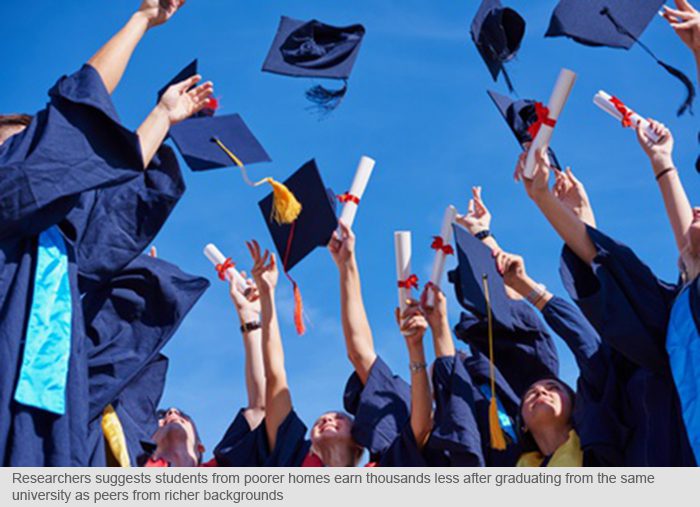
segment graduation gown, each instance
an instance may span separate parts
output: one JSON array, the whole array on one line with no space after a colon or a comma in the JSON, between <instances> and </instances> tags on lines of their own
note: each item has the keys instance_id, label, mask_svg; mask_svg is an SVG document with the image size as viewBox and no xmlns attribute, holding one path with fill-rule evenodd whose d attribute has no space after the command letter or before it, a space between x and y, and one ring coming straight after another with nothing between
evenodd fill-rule
<instances>
[{"instance_id":1,"label":"graduation gown","mask_svg":"<svg viewBox=\"0 0 700 507\"><path fill-rule=\"evenodd\" d=\"M659 280L631 249L589 226L586 231L596 248L597 254L591 266L587 265L565 246L562 255L561 275L565 288L607 345L624 359L617 368L617 374L623 387L621 411L621 419L629 430L625 451L625 465L630 466L695 466L696 464L685 427L680 403L665 347L671 309L680 288L677 284L671 284Z\"/></svg>"},{"instance_id":2,"label":"graduation gown","mask_svg":"<svg viewBox=\"0 0 700 507\"><path fill-rule=\"evenodd\" d=\"M75 74L61 78L49 92L50 100L45 109L36 114L31 124L22 132L8 139L0 148L0 317L0 455L4 466L83 466L88 464L88 392L85 326L80 302L82 279L105 279L125 266L150 240L167 213L153 220L139 212L146 208L121 208L139 204L139 199L129 200L130 192L121 195L121 200L100 199L99 191L104 190L103 196L119 194L121 186L143 189L138 193L158 200L167 195L168 202L163 209L171 209L184 188L170 185L180 175L176 160L168 148L161 151L151 167L169 176L157 180L168 183L162 195L156 185L147 188L153 181L149 172L144 173L138 137L120 124L108 93L97 71L88 64ZM70 355L66 385L65 414L59 415L14 402L14 392L22 357L26 327L32 296L38 233L57 225L66 245L72 308ZM103 219L112 212L114 220ZM98 212L109 207L111 212Z\"/></svg>"},{"instance_id":3,"label":"graduation gown","mask_svg":"<svg viewBox=\"0 0 700 507\"><path fill-rule=\"evenodd\" d=\"M176 331L190 310L209 286L208 280L184 273L178 267L163 260L141 255L107 283L86 293L82 301L87 328L87 347L90 405L89 409L90 431L93 444L91 466L105 466L102 432L100 425L104 408L110 403L115 410L124 431L132 466L137 466L139 456L143 454L141 443L149 440L157 428L156 412L164 387L168 361L160 352Z\"/></svg>"}]
</instances>

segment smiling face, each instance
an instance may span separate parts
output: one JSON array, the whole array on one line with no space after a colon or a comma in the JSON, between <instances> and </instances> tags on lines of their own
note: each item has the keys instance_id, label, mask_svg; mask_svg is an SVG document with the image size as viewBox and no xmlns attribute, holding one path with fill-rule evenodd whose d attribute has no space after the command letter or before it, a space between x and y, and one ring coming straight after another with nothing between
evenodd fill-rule
<instances>
[{"instance_id":1,"label":"smiling face","mask_svg":"<svg viewBox=\"0 0 700 507\"><path fill-rule=\"evenodd\" d=\"M572 416L573 400L568 389L560 382L554 379L546 379L535 382L528 389L522 399L521 414L526 428L531 431L536 431L548 425L568 425Z\"/></svg>"},{"instance_id":2,"label":"smiling face","mask_svg":"<svg viewBox=\"0 0 700 507\"><path fill-rule=\"evenodd\" d=\"M327 412L317 419L311 430L311 440L314 445L330 442L345 440L351 442L352 438L351 434L352 422L348 416L340 412Z\"/></svg>"}]
</instances>

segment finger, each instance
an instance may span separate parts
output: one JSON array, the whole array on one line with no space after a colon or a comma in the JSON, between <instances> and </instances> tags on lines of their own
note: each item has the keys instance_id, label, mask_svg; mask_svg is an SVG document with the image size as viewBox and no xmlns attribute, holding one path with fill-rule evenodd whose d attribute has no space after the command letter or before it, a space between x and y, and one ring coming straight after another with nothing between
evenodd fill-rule
<instances>
[{"instance_id":1,"label":"finger","mask_svg":"<svg viewBox=\"0 0 700 507\"><path fill-rule=\"evenodd\" d=\"M694 9L690 3L686 0L675 0L675 3L678 8L684 11L690 11L690 12L694 11Z\"/></svg>"},{"instance_id":2,"label":"finger","mask_svg":"<svg viewBox=\"0 0 700 507\"><path fill-rule=\"evenodd\" d=\"M396 322L399 326L399 328L401 328L400 315L400 308L396 307L394 313L396 321Z\"/></svg>"},{"instance_id":3,"label":"finger","mask_svg":"<svg viewBox=\"0 0 700 507\"><path fill-rule=\"evenodd\" d=\"M256 258L258 258L258 260L261 256L261 249L257 240L252 240L252 243L256 253Z\"/></svg>"},{"instance_id":4,"label":"finger","mask_svg":"<svg viewBox=\"0 0 700 507\"><path fill-rule=\"evenodd\" d=\"M176 90L181 94L187 90L191 87L197 84L202 78L202 76L197 74L191 77L173 85Z\"/></svg>"},{"instance_id":5,"label":"finger","mask_svg":"<svg viewBox=\"0 0 700 507\"><path fill-rule=\"evenodd\" d=\"M265 250L262 257L261 262L261 264L266 266L267 264L268 259L270 255L270 254L269 250Z\"/></svg>"},{"instance_id":6,"label":"finger","mask_svg":"<svg viewBox=\"0 0 700 507\"><path fill-rule=\"evenodd\" d=\"M688 11L682 10L674 9L665 5L664 6L664 13L669 14L676 17L684 20L691 19L694 15L694 13Z\"/></svg>"},{"instance_id":7,"label":"finger","mask_svg":"<svg viewBox=\"0 0 700 507\"><path fill-rule=\"evenodd\" d=\"M276 256L273 252L272 254L271 252L269 265L270 269L276 269L277 263Z\"/></svg>"},{"instance_id":8,"label":"finger","mask_svg":"<svg viewBox=\"0 0 700 507\"><path fill-rule=\"evenodd\" d=\"M249 241L245 241L246 246L254 262L256 258L255 251L252 245Z\"/></svg>"},{"instance_id":9,"label":"finger","mask_svg":"<svg viewBox=\"0 0 700 507\"><path fill-rule=\"evenodd\" d=\"M156 258L157 256L157 250L155 245L152 245L149 251L149 256L153 258Z\"/></svg>"},{"instance_id":10,"label":"finger","mask_svg":"<svg viewBox=\"0 0 700 507\"><path fill-rule=\"evenodd\" d=\"M467 215L470 216L474 214L475 210L475 208L474 199L470 199L468 203L468 211Z\"/></svg>"},{"instance_id":11,"label":"finger","mask_svg":"<svg viewBox=\"0 0 700 507\"><path fill-rule=\"evenodd\" d=\"M343 238L346 238L350 236L352 232L349 226L342 220L338 220L338 223L341 230L343 234Z\"/></svg>"}]
</instances>

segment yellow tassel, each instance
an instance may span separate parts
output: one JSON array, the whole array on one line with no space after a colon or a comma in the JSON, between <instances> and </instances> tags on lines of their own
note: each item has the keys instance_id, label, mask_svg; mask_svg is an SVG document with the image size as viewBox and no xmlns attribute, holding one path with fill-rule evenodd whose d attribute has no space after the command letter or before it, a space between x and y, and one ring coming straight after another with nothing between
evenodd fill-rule
<instances>
[{"instance_id":1,"label":"yellow tassel","mask_svg":"<svg viewBox=\"0 0 700 507\"><path fill-rule=\"evenodd\" d=\"M298 217L302 210L302 205L285 185L268 176L257 182L253 182L248 178L245 166L239 158L227 147L223 143L220 139L213 137L212 141L217 144L222 151L233 161L235 165L241 169L241 173L244 180L250 186L258 186L264 183L271 184L273 191L273 196L272 219L279 224L289 224L295 221Z\"/></svg>"},{"instance_id":2,"label":"yellow tassel","mask_svg":"<svg viewBox=\"0 0 700 507\"><path fill-rule=\"evenodd\" d=\"M269 177L263 180L271 185L273 190L273 195L272 218L279 224L289 224L295 221L298 217L302 210L302 205L285 185Z\"/></svg>"},{"instance_id":3,"label":"yellow tassel","mask_svg":"<svg viewBox=\"0 0 700 507\"><path fill-rule=\"evenodd\" d=\"M485 273L482 277L482 281L487 310L488 333L489 353L489 364L490 380L491 396L489 408L489 422L490 444L493 449L502 450L506 450L506 443L504 434L499 421L496 395L495 376L494 353L492 318L488 281L488 277Z\"/></svg>"},{"instance_id":4,"label":"yellow tassel","mask_svg":"<svg viewBox=\"0 0 700 507\"><path fill-rule=\"evenodd\" d=\"M130 467L130 459L123 429L117 414L111 404L104 409L101 424L101 428L108 444L109 450L120 467Z\"/></svg>"}]
</instances>

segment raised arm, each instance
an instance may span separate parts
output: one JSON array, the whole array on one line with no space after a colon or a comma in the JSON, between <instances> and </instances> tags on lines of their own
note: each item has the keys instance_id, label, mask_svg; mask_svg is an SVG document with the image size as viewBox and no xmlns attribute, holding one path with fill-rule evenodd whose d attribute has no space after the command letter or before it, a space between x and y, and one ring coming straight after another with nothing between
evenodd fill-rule
<instances>
[{"instance_id":1,"label":"raised arm","mask_svg":"<svg viewBox=\"0 0 700 507\"><path fill-rule=\"evenodd\" d=\"M430 284L426 286L421 298L421 307L429 325L433 338L434 349L436 358L454 356L456 352L447 315L447 308L446 297L439 287ZM430 308L427 304L427 297L428 291L434 292L434 306Z\"/></svg>"},{"instance_id":2,"label":"raised arm","mask_svg":"<svg viewBox=\"0 0 700 507\"><path fill-rule=\"evenodd\" d=\"M433 427L432 402L432 394L428 378L426 358L423 343L423 338L428 325L418 303L413 300L401 316L399 308L395 310L396 317L400 330L406 341L409 358L409 366L411 374L411 406L410 425L417 444L420 449L426 444Z\"/></svg>"},{"instance_id":3,"label":"raised arm","mask_svg":"<svg viewBox=\"0 0 700 507\"><path fill-rule=\"evenodd\" d=\"M700 11L693 7L688 0L675 0L676 9L663 5L664 10L663 14L680 39L686 44L693 54L696 64L698 76L698 80L700 80Z\"/></svg>"},{"instance_id":4,"label":"raised arm","mask_svg":"<svg viewBox=\"0 0 700 507\"><path fill-rule=\"evenodd\" d=\"M245 353L245 377L248 401L244 414L251 428L256 428L265 415L265 369L262 348L261 311L260 296L256 287L251 280L247 280L248 288L245 293L241 293L236 286L235 282L232 277L229 288L230 296L234 303L240 323Z\"/></svg>"},{"instance_id":5,"label":"raised arm","mask_svg":"<svg viewBox=\"0 0 700 507\"><path fill-rule=\"evenodd\" d=\"M186 0L143 0L140 7L131 17L121 30L116 34L89 59L88 63L95 68L100 75L110 95L115 90L122 77L134 50L148 29L166 22L184 4Z\"/></svg>"},{"instance_id":6,"label":"raised arm","mask_svg":"<svg viewBox=\"0 0 700 507\"><path fill-rule=\"evenodd\" d=\"M501 250L491 230L491 226L492 216L485 204L482 197L482 187L475 186L471 189L473 197L469 199L467 213L456 215L456 221L470 232L474 236L480 239L486 245L493 250Z\"/></svg>"},{"instance_id":7,"label":"raised arm","mask_svg":"<svg viewBox=\"0 0 700 507\"><path fill-rule=\"evenodd\" d=\"M537 151L535 168L531 179L523 179L527 193L562 239L577 256L587 264L591 264L596 255L596 249L588 235L585 222L556 195L549 187L549 176L551 168L547 157L546 147ZM516 172L521 175L524 168L527 153L523 152L520 156Z\"/></svg>"},{"instance_id":8,"label":"raised arm","mask_svg":"<svg viewBox=\"0 0 700 507\"><path fill-rule=\"evenodd\" d=\"M640 145L649 158L653 172L660 190L679 253L683 252L686 242L686 234L692 221L692 209L674 162L672 156L674 141L671 132L662 124L650 119L650 125L659 137L659 141L655 143L649 138L641 127L637 127L637 134Z\"/></svg>"},{"instance_id":9,"label":"raised arm","mask_svg":"<svg viewBox=\"0 0 700 507\"><path fill-rule=\"evenodd\" d=\"M289 391L284 363L284 354L279 327L275 302L275 292L279 273L277 267L275 255L267 250L261 255L260 247L255 240L247 244L254 263L252 274L260 294L262 334L262 348L264 368L266 381L265 396L265 423L269 447L272 451L275 448L278 428L292 410L291 396Z\"/></svg>"},{"instance_id":10,"label":"raised arm","mask_svg":"<svg viewBox=\"0 0 700 507\"><path fill-rule=\"evenodd\" d=\"M367 382L370 370L377 357L374 349L372 333L365 310L361 290L360 277L355 255L355 236L351 229L340 221L339 231L335 232L328 247L332 257L339 270L340 278L341 302L341 317L346 346L347 354L356 372L363 384Z\"/></svg>"}]
</instances>

